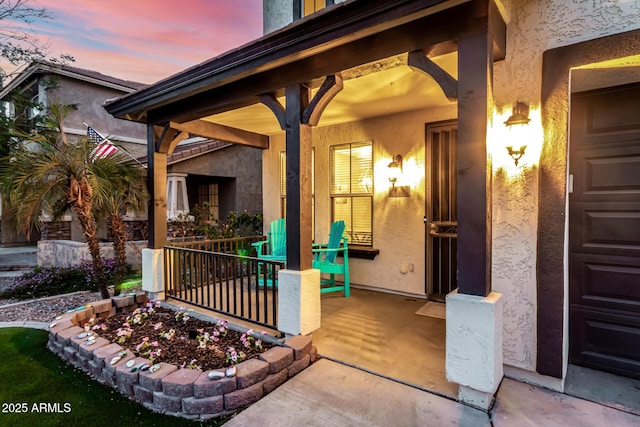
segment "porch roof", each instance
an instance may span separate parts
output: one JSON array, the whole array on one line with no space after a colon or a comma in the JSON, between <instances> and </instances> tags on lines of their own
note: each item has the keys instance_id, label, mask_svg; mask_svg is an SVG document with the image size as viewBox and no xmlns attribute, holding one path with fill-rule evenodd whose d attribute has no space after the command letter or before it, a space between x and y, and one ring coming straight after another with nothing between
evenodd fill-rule
<instances>
[{"instance_id":1,"label":"porch roof","mask_svg":"<svg viewBox=\"0 0 640 427\"><path fill-rule=\"evenodd\" d=\"M504 23L487 21L488 0L370 0L368 1L349 1L329 7L243 46L179 73L139 91L105 104L107 111L117 117L150 124L182 123L258 103L262 94L282 96L285 86L301 82L317 87L325 76L367 63L414 50L422 50L432 57L457 50L455 41L463 34L478 31L488 31L487 25L497 24L499 31L494 31L494 55L496 59L504 58ZM496 12L488 16L500 16Z\"/></svg>"}]
</instances>

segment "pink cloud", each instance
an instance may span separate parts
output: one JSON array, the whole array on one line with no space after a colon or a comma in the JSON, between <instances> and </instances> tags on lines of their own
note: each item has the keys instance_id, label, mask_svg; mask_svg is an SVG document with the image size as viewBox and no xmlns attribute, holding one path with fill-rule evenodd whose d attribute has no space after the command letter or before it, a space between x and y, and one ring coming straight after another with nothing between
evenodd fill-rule
<instances>
[{"instance_id":1,"label":"pink cloud","mask_svg":"<svg viewBox=\"0 0 640 427\"><path fill-rule=\"evenodd\" d=\"M49 23L34 24L34 29L42 34L43 39L50 39L51 53L55 55L66 53L76 57L75 66L92 69L121 78L148 83L161 79L261 36L262 32L262 0L185 0L175 1L133 0L88 1L84 0L40 0L38 4L50 11L54 18Z\"/></svg>"}]
</instances>

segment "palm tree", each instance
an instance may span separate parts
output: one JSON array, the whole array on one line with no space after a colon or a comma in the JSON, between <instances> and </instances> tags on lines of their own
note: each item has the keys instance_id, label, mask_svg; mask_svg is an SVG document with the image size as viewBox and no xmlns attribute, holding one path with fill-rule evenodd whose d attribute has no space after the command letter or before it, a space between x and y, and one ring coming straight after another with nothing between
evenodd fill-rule
<instances>
[{"instance_id":1,"label":"palm tree","mask_svg":"<svg viewBox=\"0 0 640 427\"><path fill-rule=\"evenodd\" d=\"M107 195L97 202L99 212L106 216L107 224L113 240L117 279L116 283L120 283L125 279L128 268L126 257L126 246L127 235L126 228L122 215L128 212L138 213L144 211L146 204L146 191L144 183L142 170L123 156L116 155L107 159L97 160L100 164L97 173L106 173L106 176L101 176L108 187Z\"/></svg>"},{"instance_id":2,"label":"palm tree","mask_svg":"<svg viewBox=\"0 0 640 427\"><path fill-rule=\"evenodd\" d=\"M91 255L95 278L103 298L109 298L109 294L101 256L94 210L94 201L105 199L109 189L105 179L108 175L101 170L108 162L92 161L91 152L95 146L86 138L81 138L75 143L69 143L62 125L63 120L76 107L56 104L50 106L43 128L37 128L28 133L19 133L15 136L23 141L13 152L9 158L4 158L0 164L0 191L15 211L18 225L28 236L32 224L40 229L43 213L52 214L54 219L58 219L70 208L76 213Z\"/></svg>"}]
</instances>

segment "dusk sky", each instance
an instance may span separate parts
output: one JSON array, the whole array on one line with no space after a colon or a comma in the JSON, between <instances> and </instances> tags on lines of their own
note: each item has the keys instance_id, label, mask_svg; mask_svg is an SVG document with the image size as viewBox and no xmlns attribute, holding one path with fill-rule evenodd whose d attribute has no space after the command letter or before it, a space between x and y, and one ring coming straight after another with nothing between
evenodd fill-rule
<instances>
[{"instance_id":1,"label":"dusk sky","mask_svg":"<svg viewBox=\"0 0 640 427\"><path fill-rule=\"evenodd\" d=\"M151 83L262 36L262 0L101 0L97 1L79 0L31 0L28 4L34 7L45 7L53 17L47 22L37 22L32 25L33 29L49 42L51 57L69 53L76 61L70 65L97 71L119 78L146 83Z\"/></svg>"}]
</instances>

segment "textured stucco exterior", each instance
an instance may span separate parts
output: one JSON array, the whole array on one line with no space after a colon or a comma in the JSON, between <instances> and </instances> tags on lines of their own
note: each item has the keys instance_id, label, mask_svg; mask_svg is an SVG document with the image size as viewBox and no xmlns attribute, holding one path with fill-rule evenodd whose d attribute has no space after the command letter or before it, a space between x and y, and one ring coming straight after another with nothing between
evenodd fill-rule
<instances>
[{"instance_id":1,"label":"textured stucco exterior","mask_svg":"<svg viewBox=\"0 0 640 427\"><path fill-rule=\"evenodd\" d=\"M263 3L263 33L266 34L276 30L285 26L292 22L293 18L293 0L265 0Z\"/></svg>"},{"instance_id":2,"label":"textured stucco exterior","mask_svg":"<svg viewBox=\"0 0 640 427\"><path fill-rule=\"evenodd\" d=\"M352 283L406 294L425 295L425 226L422 219L425 214L425 123L456 118L457 108L453 104L447 108L415 111L332 126L313 128L313 143L315 155L315 242L326 242L331 223L329 149L331 145L372 140L374 169L373 246L381 251L375 260L349 258ZM264 215L266 224L280 216L279 179L279 153L285 150L284 134L271 136L271 150L265 150L263 156ZM388 165L393 155L401 154L404 159L404 183L411 186L411 197L389 198Z\"/></svg>"},{"instance_id":3,"label":"textured stucco exterior","mask_svg":"<svg viewBox=\"0 0 640 427\"><path fill-rule=\"evenodd\" d=\"M224 148L207 155L200 156L173 164L168 166L168 173L181 173L193 175L201 175L215 178L219 181L220 201L220 216L223 220L229 211L233 210L240 211L246 210L252 213L262 212L262 151L255 148L237 145Z\"/></svg>"},{"instance_id":4,"label":"textured stucco exterior","mask_svg":"<svg viewBox=\"0 0 640 427\"><path fill-rule=\"evenodd\" d=\"M518 174L507 175L494 164L493 196L493 290L504 294L504 364L533 371L536 367L536 316L537 312L536 293L536 259L538 243L538 194L560 191L564 193L567 189L540 187L540 171L538 167L540 153L551 149L550 129L545 129L536 149L530 150L525 157L527 163ZM499 113L508 114L511 106L517 100L529 102L533 110L539 110L541 105L542 57L546 50L608 35L640 28L640 3L632 1L579 1L549 0L545 1L515 0L507 9L512 12L508 19L506 60L494 64L494 100ZM558 109L566 114L566 118L551 118L546 124L554 126L567 126L569 106L565 104ZM566 158L557 163L547 166L558 170L559 175L566 174ZM505 150L500 141L490 141L495 150ZM564 235L557 235L557 239L564 240ZM494 126L502 126L499 121Z\"/></svg>"},{"instance_id":5,"label":"textured stucco exterior","mask_svg":"<svg viewBox=\"0 0 640 427\"><path fill-rule=\"evenodd\" d=\"M110 137L115 142L121 145L135 157L146 155L146 126L139 123L117 119L107 113L102 104L107 100L125 95L124 92L64 76L55 76L54 79L57 84L57 88L47 92L47 103L75 104L78 108L69 114L64 123L65 129L70 134L86 135L86 126L82 123L85 122L106 137Z\"/></svg>"}]
</instances>

